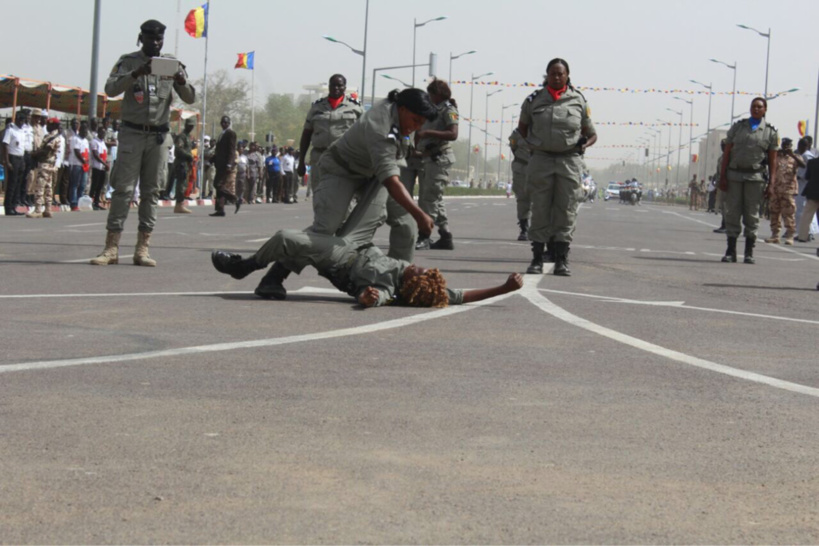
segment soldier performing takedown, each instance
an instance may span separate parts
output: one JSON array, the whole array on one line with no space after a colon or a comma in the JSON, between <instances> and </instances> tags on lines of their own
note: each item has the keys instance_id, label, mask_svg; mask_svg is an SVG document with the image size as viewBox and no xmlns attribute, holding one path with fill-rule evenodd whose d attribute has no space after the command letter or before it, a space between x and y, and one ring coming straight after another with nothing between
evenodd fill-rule
<instances>
[{"instance_id":1,"label":"soldier performing takedown","mask_svg":"<svg viewBox=\"0 0 819 546\"><path fill-rule=\"evenodd\" d=\"M386 256L379 248L367 243L362 246L354 239L299 230L281 230L272 237L252 256L244 258L240 255L217 250L212 253L212 263L217 270L236 279L242 279L254 271L263 269L273 262L278 262L297 274L308 265L315 267L321 275L329 279L335 287L351 295L364 307L391 305L402 305L422 307L443 307L474 302L515 291L522 287L522 276L511 273L504 284L485 289L457 290L447 288L445 280L438 269L428 269ZM270 285L267 275L255 290L256 295L268 299L276 296L278 284Z\"/></svg>"},{"instance_id":2,"label":"soldier performing takedown","mask_svg":"<svg viewBox=\"0 0 819 546\"><path fill-rule=\"evenodd\" d=\"M174 91L185 103L192 104L195 98L194 88L187 82L183 65L172 78L152 74L151 63L153 57L159 56L164 42L165 25L154 19L141 24L138 40L142 45L142 50L121 56L106 82L105 93L110 96L124 95L122 106L122 126L120 130L118 156L111 178L113 193L107 221L107 233L104 251L90 262L95 265L118 264L118 246L137 182L140 186L138 239L133 259L134 265L155 266L156 262L149 256L148 245L157 217L157 200L167 167L168 152L171 145L169 121Z\"/></svg>"}]
</instances>

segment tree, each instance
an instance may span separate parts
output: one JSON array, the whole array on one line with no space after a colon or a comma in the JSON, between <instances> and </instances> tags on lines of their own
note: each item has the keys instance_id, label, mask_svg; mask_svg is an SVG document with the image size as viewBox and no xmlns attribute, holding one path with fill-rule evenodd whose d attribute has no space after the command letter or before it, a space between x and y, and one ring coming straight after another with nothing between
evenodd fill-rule
<instances>
[{"instance_id":1,"label":"tree","mask_svg":"<svg viewBox=\"0 0 819 546\"><path fill-rule=\"evenodd\" d=\"M208 74L207 110L205 122L207 126L205 132L214 136L219 132L219 123L222 116L226 115L230 116L234 129L238 134L246 119L249 127L249 84L242 80L233 81L228 71L223 69ZM192 105L179 105L184 108L192 108L201 112L203 96L203 80L198 80L192 83L197 90L196 102Z\"/></svg>"}]
</instances>

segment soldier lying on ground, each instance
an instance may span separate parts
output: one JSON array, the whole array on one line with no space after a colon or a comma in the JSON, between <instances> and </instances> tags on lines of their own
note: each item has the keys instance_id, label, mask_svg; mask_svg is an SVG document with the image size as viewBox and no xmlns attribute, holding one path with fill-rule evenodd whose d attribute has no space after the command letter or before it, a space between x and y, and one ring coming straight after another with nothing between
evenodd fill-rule
<instances>
[{"instance_id":1,"label":"soldier lying on ground","mask_svg":"<svg viewBox=\"0 0 819 546\"><path fill-rule=\"evenodd\" d=\"M522 287L522 277L518 274L511 274L504 284L485 289L455 290L446 287L446 282L438 269L425 269L405 261L387 257L381 250L370 243L360 246L342 237L294 230L281 230L272 237L252 256L243 259L241 255L217 250L212 253L212 263L217 270L236 279L242 279L254 271L266 268L270 263L279 262L293 272L299 273L308 265L315 267L319 274L329 279L335 287L354 297L362 306L402 305L424 307L441 307L474 302L515 291ZM268 274L255 290L255 294L263 298L278 297L277 285L270 286Z\"/></svg>"}]
</instances>

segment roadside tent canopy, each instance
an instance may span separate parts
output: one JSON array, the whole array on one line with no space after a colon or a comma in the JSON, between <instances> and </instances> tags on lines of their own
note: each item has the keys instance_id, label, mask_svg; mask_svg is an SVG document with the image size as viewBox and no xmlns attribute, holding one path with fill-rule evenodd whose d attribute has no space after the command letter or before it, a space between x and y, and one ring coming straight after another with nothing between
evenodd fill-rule
<instances>
[{"instance_id":1,"label":"roadside tent canopy","mask_svg":"<svg viewBox=\"0 0 819 546\"><path fill-rule=\"evenodd\" d=\"M90 91L81 88L61 85L48 82L15 77L10 75L0 75L0 108L12 108L15 112L18 107L46 108L49 112L55 111L82 116L88 116ZM96 117L104 117L106 113L110 113L113 118L120 118L122 101L121 97L112 98L103 93L98 93ZM171 115L171 121L176 122L192 117L200 118L198 112L172 108Z\"/></svg>"}]
</instances>

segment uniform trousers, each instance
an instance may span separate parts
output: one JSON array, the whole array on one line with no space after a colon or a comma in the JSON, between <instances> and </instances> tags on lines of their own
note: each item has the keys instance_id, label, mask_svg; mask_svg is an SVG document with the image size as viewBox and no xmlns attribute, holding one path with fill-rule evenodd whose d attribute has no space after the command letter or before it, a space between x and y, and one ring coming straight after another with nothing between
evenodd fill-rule
<instances>
[{"instance_id":1,"label":"uniform trousers","mask_svg":"<svg viewBox=\"0 0 819 546\"><path fill-rule=\"evenodd\" d=\"M182 204L185 200L188 183L189 163L178 161L174 163L173 170L173 178L175 181L175 202L178 204ZM167 191L166 194L170 195Z\"/></svg>"},{"instance_id":2,"label":"uniform trousers","mask_svg":"<svg viewBox=\"0 0 819 546\"><path fill-rule=\"evenodd\" d=\"M732 179L729 170L729 188L725 198L725 220L727 237L738 238L744 225L744 234L746 238L755 239L759 223L759 210L762 203L765 183L764 181Z\"/></svg>"},{"instance_id":3,"label":"uniform trousers","mask_svg":"<svg viewBox=\"0 0 819 546\"><path fill-rule=\"evenodd\" d=\"M440 230L448 230L448 219L443 199L445 188L449 181L449 176L448 171L451 164L447 162L424 161L423 176L419 184L419 189L418 204L419 208L431 217Z\"/></svg>"},{"instance_id":4,"label":"uniform trousers","mask_svg":"<svg viewBox=\"0 0 819 546\"><path fill-rule=\"evenodd\" d=\"M794 195L789 192L777 192L775 191L769 202L770 221L772 236L777 237L783 224L785 231L785 237L793 237L796 233L795 211L796 211Z\"/></svg>"},{"instance_id":5,"label":"uniform trousers","mask_svg":"<svg viewBox=\"0 0 819 546\"><path fill-rule=\"evenodd\" d=\"M526 173L513 170L512 175L513 179L512 190L516 198L517 214L518 220L529 220L531 217L531 211L532 207L531 200L526 187Z\"/></svg>"},{"instance_id":6,"label":"uniform trousers","mask_svg":"<svg viewBox=\"0 0 819 546\"><path fill-rule=\"evenodd\" d=\"M23 156L9 155L9 160L12 170L11 172L6 171L6 190L4 196L4 208L7 215L12 211L16 210L17 198L19 187L23 182L25 173L25 165Z\"/></svg>"},{"instance_id":7,"label":"uniform trousers","mask_svg":"<svg viewBox=\"0 0 819 546\"><path fill-rule=\"evenodd\" d=\"M57 178L58 170L54 165L48 164L41 164L37 170L37 176L34 189L35 203L36 207L43 207L49 211L53 200L52 188Z\"/></svg>"},{"instance_id":8,"label":"uniform trousers","mask_svg":"<svg viewBox=\"0 0 819 546\"><path fill-rule=\"evenodd\" d=\"M321 172L319 168L320 161L325 149L318 149L314 148L311 152L311 160L310 164L311 166L309 184L311 192L315 192L319 185L321 177Z\"/></svg>"},{"instance_id":9,"label":"uniform trousers","mask_svg":"<svg viewBox=\"0 0 819 546\"><path fill-rule=\"evenodd\" d=\"M412 262L414 258L415 246L418 234L417 224L408 211L390 196L387 200L387 214L386 223L390 228L388 257ZM400 179L410 195L412 195L417 170L402 167Z\"/></svg>"},{"instance_id":10,"label":"uniform trousers","mask_svg":"<svg viewBox=\"0 0 819 546\"><path fill-rule=\"evenodd\" d=\"M553 236L555 242L571 242L576 222L578 205L583 195L581 180L583 163L580 155L547 155L546 153L534 152L531 158L527 169L526 188L531 200L532 212L529 239L534 242L547 243Z\"/></svg>"},{"instance_id":11,"label":"uniform trousers","mask_svg":"<svg viewBox=\"0 0 819 546\"><path fill-rule=\"evenodd\" d=\"M283 195L282 197L284 202L296 202L297 192L296 179L293 171L285 171L283 174Z\"/></svg>"},{"instance_id":12,"label":"uniform trousers","mask_svg":"<svg viewBox=\"0 0 819 546\"><path fill-rule=\"evenodd\" d=\"M156 222L158 197L166 175L171 138L169 134L150 133L123 127L119 133L119 145L116 166L111 176L110 182L113 190L107 221L107 230L111 232L122 232L128 215L136 187L138 182L140 196L138 212L139 221L138 228L139 232L152 233Z\"/></svg>"}]
</instances>

